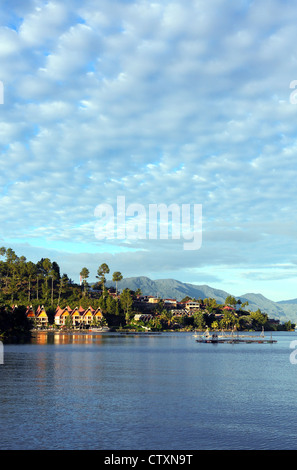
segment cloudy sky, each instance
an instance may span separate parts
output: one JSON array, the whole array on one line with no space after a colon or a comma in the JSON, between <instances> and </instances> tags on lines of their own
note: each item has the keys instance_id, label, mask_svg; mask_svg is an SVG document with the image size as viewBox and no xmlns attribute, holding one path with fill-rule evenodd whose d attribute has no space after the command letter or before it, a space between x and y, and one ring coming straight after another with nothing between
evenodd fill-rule
<instances>
[{"instance_id":1,"label":"cloudy sky","mask_svg":"<svg viewBox=\"0 0 297 470\"><path fill-rule=\"evenodd\" d=\"M0 105L0 141L1 161L0 184L0 243L35 262L44 256L58 262L61 270L78 283L80 270L85 266L90 270L90 279L94 279L99 265L106 261L112 272L119 270L125 277L143 275L156 279L171 278L197 284L207 284L239 296L250 291L260 293L273 300L297 298L297 126L297 108L293 81L297 80L296 23L296 6L289 0L97 0L25 0L2 0L0 8L0 78L4 87L4 103ZM142 237L118 239L116 229L108 239L96 236L99 218L95 207L108 204L117 214L117 197L124 197L126 205L141 204L149 225L149 204L202 206L202 244L199 249L185 250L182 230L180 239L151 239ZM136 218L126 217L126 223L135 223Z\"/></svg>"}]
</instances>

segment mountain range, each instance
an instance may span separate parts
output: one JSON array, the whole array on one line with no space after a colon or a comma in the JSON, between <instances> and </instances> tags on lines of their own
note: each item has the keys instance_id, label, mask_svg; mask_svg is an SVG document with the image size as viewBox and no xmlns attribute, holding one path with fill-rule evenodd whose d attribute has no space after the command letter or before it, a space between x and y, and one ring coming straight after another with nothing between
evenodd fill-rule
<instances>
[{"instance_id":1,"label":"mountain range","mask_svg":"<svg viewBox=\"0 0 297 470\"><path fill-rule=\"evenodd\" d=\"M153 295L162 298L171 298L179 301L188 296L197 299L214 298L219 303L224 303L227 296L234 294L205 285L196 285L188 283L184 283L174 279L164 279L152 280L146 276L125 278L118 283L118 291L127 288L134 291L140 289L143 295ZM247 293L240 296L234 296L237 300L240 299L242 303L248 301L247 310L253 311L260 309L262 313L267 313L270 318L278 319L283 322L290 321L297 324L297 299L286 300L275 302L265 297L259 293ZM115 287L115 282L107 281L106 285Z\"/></svg>"}]
</instances>

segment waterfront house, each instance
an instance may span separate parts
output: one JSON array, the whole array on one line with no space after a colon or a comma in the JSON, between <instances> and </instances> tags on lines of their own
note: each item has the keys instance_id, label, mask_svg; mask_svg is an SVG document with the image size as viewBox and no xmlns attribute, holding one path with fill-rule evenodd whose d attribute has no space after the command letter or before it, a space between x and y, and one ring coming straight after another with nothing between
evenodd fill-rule
<instances>
[{"instance_id":1,"label":"waterfront house","mask_svg":"<svg viewBox=\"0 0 297 470\"><path fill-rule=\"evenodd\" d=\"M100 308L95 309L90 306L86 310L82 306L72 309L68 305L65 309L58 306L56 310L55 317L55 324L58 326L64 326L67 317L71 316L73 326L90 325L92 324L94 320L104 318Z\"/></svg>"},{"instance_id":2,"label":"waterfront house","mask_svg":"<svg viewBox=\"0 0 297 470\"><path fill-rule=\"evenodd\" d=\"M44 306L38 306L37 310L35 315L36 323L40 325L40 326L44 326L48 324L48 316L45 310Z\"/></svg>"},{"instance_id":3,"label":"waterfront house","mask_svg":"<svg viewBox=\"0 0 297 470\"><path fill-rule=\"evenodd\" d=\"M85 325L89 325L93 322L95 310L90 306L84 311L83 316L83 322Z\"/></svg>"},{"instance_id":4,"label":"waterfront house","mask_svg":"<svg viewBox=\"0 0 297 470\"><path fill-rule=\"evenodd\" d=\"M71 310L70 307L67 307L63 309L58 306L56 310L55 317L55 324L58 326L64 326L65 324L66 318L71 314Z\"/></svg>"},{"instance_id":5,"label":"waterfront house","mask_svg":"<svg viewBox=\"0 0 297 470\"><path fill-rule=\"evenodd\" d=\"M97 322L99 321L102 320L103 316L102 312L100 308L98 308L94 311L94 315L93 317L96 323Z\"/></svg>"},{"instance_id":6,"label":"waterfront house","mask_svg":"<svg viewBox=\"0 0 297 470\"><path fill-rule=\"evenodd\" d=\"M71 312L72 322L73 326L79 326L81 324L82 320L83 312L77 307L75 307Z\"/></svg>"},{"instance_id":7,"label":"waterfront house","mask_svg":"<svg viewBox=\"0 0 297 470\"><path fill-rule=\"evenodd\" d=\"M33 308L31 304L30 308L29 306L27 306L26 315L27 317L30 321L34 321L35 319L35 313Z\"/></svg>"}]
</instances>

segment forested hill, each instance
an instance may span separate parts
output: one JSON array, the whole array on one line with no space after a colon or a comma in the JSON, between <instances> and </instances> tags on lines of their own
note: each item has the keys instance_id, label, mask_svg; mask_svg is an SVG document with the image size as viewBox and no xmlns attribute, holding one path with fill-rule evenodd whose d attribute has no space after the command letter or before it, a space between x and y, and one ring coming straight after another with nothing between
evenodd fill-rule
<instances>
[{"instance_id":1,"label":"forested hill","mask_svg":"<svg viewBox=\"0 0 297 470\"><path fill-rule=\"evenodd\" d=\"M196 285L188 283L184 283L174 279L165 279L153 280L144 276L134 277L124 278L118 285L120 289L128 288L134 291L140 289L143 295L152 295L164 298L173 298L179 301L188 296L196 299L213 298L219 303L224 303L227 296L234 294L218 289L206 285ZM240 296L233 296L237 299L241 299L242 303L248 301L248 305L247 309L253 311L259 309L263 312L267 313L269 316L282 321L288 321L297 322L297 299L278 302L274 302L268 299L259 293L248 293ZM115 286L114 282L108 281L107 286Z\"/></svg>"},{"instance_id":2,"label":"forested hill","mask_svg":"<svg viewBox=\"0 0 297 470\"><path fill-rule=\"evenodd\" d=\"M43 258L36 263L29 261L23 256L19 256L10 248L0 247L0 305L35 305L42 304L48 308L55 309L57 305L64 306L68 304L76 305L89 302L88 296L91 296L94 307L97 300L93 287L95 283L101 290L105 282L107 287L112 286L122 291L126 288L136 292L139 288L143 295L152 295L163 299L168 298L175 299L179 301L186 297L197 299L213 298L220 304L224 304L227 296L231 295L243 303L248 302L247 310L254 311L259 309L271 318L279 319L283 322L289 321L297 323L297 299L279 302L274 302L257 293L249 293L236 297L231 293L205 285L196 285L188 283L184 283L174 279L163 279L153 280L145 276L124 278L120 272L110 273L109 268L104 262L98 269L95 282L89 282L89 267L81 267L81 286L75 283L65 274L61 274L59 264L47 258ZM114 280L107 280L108 276Z\"/></svg>"}]
</instances>

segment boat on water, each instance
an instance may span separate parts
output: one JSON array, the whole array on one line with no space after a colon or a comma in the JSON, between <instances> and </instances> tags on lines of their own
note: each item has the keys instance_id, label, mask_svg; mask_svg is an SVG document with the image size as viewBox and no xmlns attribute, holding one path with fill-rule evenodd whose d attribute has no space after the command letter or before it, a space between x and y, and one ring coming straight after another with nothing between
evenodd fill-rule
<instances>
[{"instance_id":1,"label":"boat on water","mask_svg":"<svg viewBox=\"0 0 297 470\"><path fill-rule=\"evenodd\" d=\"M92 332L109 332L110 330L110 328L108 327L98 327L100 328L96 327L98 328L94 327L92 327L87 331Z\"/></svg>"}]
</instances>

